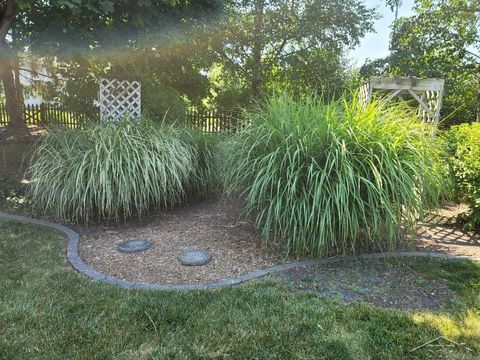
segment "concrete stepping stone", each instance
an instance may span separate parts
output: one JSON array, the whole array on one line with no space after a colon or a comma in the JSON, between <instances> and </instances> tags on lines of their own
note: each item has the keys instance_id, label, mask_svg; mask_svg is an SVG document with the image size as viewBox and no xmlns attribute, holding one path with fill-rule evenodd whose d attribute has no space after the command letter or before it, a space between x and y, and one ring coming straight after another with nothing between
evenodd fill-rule
<instances>
[{"instance_id":1,"label":"concrete stepping stone","mask_svg":"<svg viewBox=\"0 0 480 360\"><path fill-rule=\"evenodd\" d=\"M134 253L141 252L145 251L149 249L151 245L150 241L143 239L130 239L126 241L119 244L118 244L117 248L119 252L126 253Z\"/></svg>"},{"instance_id":2,"label":"concrete stepping stone","mask_svg":"<svg viewBox=\"0 0 480 360\"><path fill-rule=\"evenodd\" d=\"M210 262L212 258L211 252L207 250L186 250L181 252L178 258L182 265L189 266L199 266L204 265Z\"/></svg>"}]
</instances>

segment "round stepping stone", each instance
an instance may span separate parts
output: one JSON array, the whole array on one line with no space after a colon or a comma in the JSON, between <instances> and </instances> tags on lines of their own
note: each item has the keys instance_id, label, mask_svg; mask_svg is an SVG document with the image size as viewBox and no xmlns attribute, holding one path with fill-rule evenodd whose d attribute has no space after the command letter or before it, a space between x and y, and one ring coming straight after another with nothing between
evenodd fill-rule
<instances>
[{"instance_id":1,"label":"round stepping stone","mask_svg":"<svg viewBox=\"0 0 480 360\"><path fill-rule=\"evenodd\" d=\"M119 251L123 253L133 253L145 251L149 249L151 245L149 240L142 239L131 239L119 244L117 247L118 251Z\"/></svg>"},{"instance_id":2,"label":"round stepping stone","mask_svg":"<svg viewBox=\"0 0 480 360\"><path fill-rule=\"evenodd\" d=\"M181 252L178 258L182 265L189 266L199 266L204 265L211 261L213 255L209 251L205 250L187 250Z\"/></svg>"}]
</instances>

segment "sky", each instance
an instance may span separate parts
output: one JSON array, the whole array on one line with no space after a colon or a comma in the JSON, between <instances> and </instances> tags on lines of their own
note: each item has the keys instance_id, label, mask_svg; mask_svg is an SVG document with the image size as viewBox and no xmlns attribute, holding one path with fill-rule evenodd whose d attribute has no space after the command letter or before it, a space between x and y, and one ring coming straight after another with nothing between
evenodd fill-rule
<instances>
[{"instance_id":1,"label":"sky","mask_svg":"<svg viewBox=\"0 0 480 360\"><path fill-rule=\"evenodd\" d=\"M360 46L351 52L350 55L354 65L360 66L364 64L366 59L375 59L387 56L389 52L389 43L390 27L394 19L394 13L385 5L386 1L384 0L366 0L365 2L367 6L375 8L382 17L375 22L375 33L369 33L366 37L362 39ZM414 0L403 0L403 3L399 10L399 17L406 16L411 16L413 13L412 8Z\"/></svg>"}]
</instances>

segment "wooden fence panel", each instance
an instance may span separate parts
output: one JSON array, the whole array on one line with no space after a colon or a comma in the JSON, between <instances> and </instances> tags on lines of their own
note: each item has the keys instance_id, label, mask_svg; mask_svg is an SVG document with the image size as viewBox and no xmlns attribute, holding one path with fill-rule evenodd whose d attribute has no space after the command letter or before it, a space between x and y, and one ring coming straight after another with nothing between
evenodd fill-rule
<instances>
[{"instance_id":1,"label":"wooden fence panel","mask_svg":"<svg viewBox=\"0 0 480 360\"><path fill-rule=\"evenodd\" d=\"M1 103L0 105L0 127L2 127L6 126L9 122L9 116L6 110L5 105L4 107Z\"/></svg>"},{"instance_id":2,"label":"wooden fence panel","mask_svg":"<svg viewBox=\"0 0 480 360\"><path fill-rule=\"evenodd\" d=\"M220 112L217 110L209 110L200 112L195 110L188 110L186 116L186 121L189 126L202 130L203 132L212 133L220 132L225 133L231 133L239 131L245 127L246 123L239 113L229 112Z\"/></svg>"},{"instance_id":3,"label":"wooden fence panel","mask_svg":"<svg viewBox=\"0 0 480 360\"><path fill-rule=\"evenodd\" d=\"M35 127L60 126L64 126L70 128L82 128L90 121L94 121L99 118L99 112L97 108L92 107L81 112L72 111L63 105L55 104L43 103L39 105L28 105L24 106L23 111L27 125ZM204 111L188 110L185 116L186 124L191 127L196 128L208 133L233 133L241 130L247 125L240 113L232 112L222 112L218 110L208 110ZM9 117L4 105L0 104L0 127L5 127L9 122Z\"/></svg>"},{"instance_id":4,"label":"wooden fence panel","mask_svg":"<svg viewBox=\"0 0 480 360\"><path fill-rule=\"evenodd\" d=\"M23 108L23 112L26 124L29 126L39 127L54 126L63 126L71 128L83 128L88 121L95 121L98 117L98 109L92 107L81 112L72 111L63 105L43 103L39 105L25 105ZM5 127L9 122L9 116L4 105L0 103L0 127Z\"/></svg>"}]
</instances>

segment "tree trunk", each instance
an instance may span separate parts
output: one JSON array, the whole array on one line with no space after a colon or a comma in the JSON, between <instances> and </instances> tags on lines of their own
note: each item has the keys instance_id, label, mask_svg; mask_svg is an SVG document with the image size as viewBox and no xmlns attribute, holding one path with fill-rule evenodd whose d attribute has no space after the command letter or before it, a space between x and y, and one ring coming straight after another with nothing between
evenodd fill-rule
<instances>
[{"instance_id":1,"label":"tree trunk","mask_svg":"<svg viewBox=\"0 0 480 360\"><path fill-rule=\"evenodd\" d=\"M2 71L1 78L4 90L6 104L6 110L10 118L10 121L3 135L4 138L11 137L23 137L31 135L26 124L23 112L22 91L20 80L16 78L15 74L17 73L14 66L15 62L8 60L4 61L1 61Z\"/></svg>"},{"instance_id":2,"label":"tree trunk","mask_svg":"<svg viewBox=\"0 0 480 360\"><path fill-rule=\"evenodd\" d=\"M480 122L480 64L478 64L477 67L477 102L476 117L476 121L479 122Z\"/></svg>"},{"instance_id":3,"label":"tree trunk","mask_svg":"<svg viewBox=\"0 0 480 360\"><path fill-rule=\"evenodd\" d=\"M254 32L253 49L252 84L252 94L254 98L258 98L262 92L263 81L262 56L263 41L262 40L263 36L263 32L264 10L265 0L255 0L254 18Z\"/></svg>"},{"instance_id":4,"label":"tree trunk","mask_svg":"<svg viewBox=\"0 0 480 360\"><path fill-rule=\"evenodd\" d=\"M23 101L22 88L19 77L18 62L18 58L14 51L10 47L7 42L7 37L15 20L17 9L15 0L7 0L0 21L0 79L3 84L7 112L10 118L10 121L3 135L4 138L15 136L20 137L29 136L30 133L26 124L23 112Z\"/></svg>"}]
</instances>

